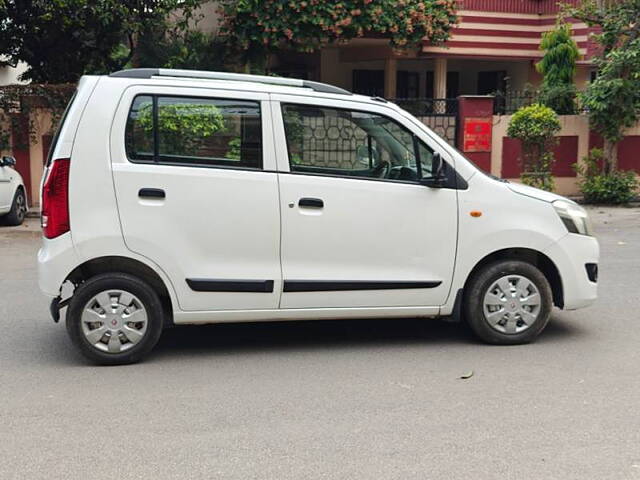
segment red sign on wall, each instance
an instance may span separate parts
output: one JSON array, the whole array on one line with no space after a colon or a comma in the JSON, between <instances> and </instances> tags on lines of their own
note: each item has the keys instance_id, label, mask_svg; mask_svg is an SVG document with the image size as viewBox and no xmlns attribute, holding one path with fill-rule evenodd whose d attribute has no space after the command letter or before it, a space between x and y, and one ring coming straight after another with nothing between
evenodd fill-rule
<instances>
[{"instance_id":1,"label":"red sign on wall","mask_svg":"<svg viewBox=\"0 0 640 480\"><path fill-rule=\"evenodd\" d=\"M492 121L491 117L467 117L464 121L464 135L463 152L491 152L492 127Z\"/></svg>"}]
</instances>

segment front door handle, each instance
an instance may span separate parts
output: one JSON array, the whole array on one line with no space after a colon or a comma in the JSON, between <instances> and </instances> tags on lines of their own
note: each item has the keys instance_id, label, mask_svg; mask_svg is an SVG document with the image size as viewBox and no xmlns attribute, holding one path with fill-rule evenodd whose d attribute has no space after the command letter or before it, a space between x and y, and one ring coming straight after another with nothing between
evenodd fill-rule
<instances>
[{"instance_id":1,"label":"front door handle","mask_svg":"<svg viewBox=\"0 0 640 480\"><path fill-rule=\"evenodd\" d=\"M164 189L153 188L141 188L138 193L139 198L143 198L164 199L166 196Z\"/></svg>"},{"instance_id":2,"label":"front door handle","mask_svg":"<svg viewBox=\"0 0 640 480\"><path fill-rule=\"evenodd\" d=\"M322 208L324 207L324 203L322 199L316 198L310 198L306 197L300 199L298 205L299 207L312 208Z\"/></svg>"}]
</instances>

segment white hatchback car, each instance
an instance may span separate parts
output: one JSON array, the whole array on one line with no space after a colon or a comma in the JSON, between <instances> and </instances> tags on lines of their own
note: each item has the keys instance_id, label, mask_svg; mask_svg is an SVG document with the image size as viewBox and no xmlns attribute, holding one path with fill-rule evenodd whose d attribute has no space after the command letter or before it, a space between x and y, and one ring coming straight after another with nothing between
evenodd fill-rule
<instances>
[{"instance_id":1,"label":"white hatchback car","mask_svg":"<svg viewBox=\"0 0 640 480\"><path fill-rule=\"evenodd\" d=\"M25 219L28 207L26 192L22 177L15 169L16 161L13 157L7 156L3 156L0 160L0 224L12 226L21 225Z\"/></svg>"},{"instance_id":2,"label":"white hatchback car","mask_svg":"<svg viewBox=\"0 0 640 480\"><path fill-rule=\"evenodd\" d=\"M449 316L466 321L480 338L494 344L516 344L532 341L547 325L553 305L566 309L583 308L596 300L599 249L584 208L555 194L505 182L485 174L410 114L383 99L359 96L329 85L300 80L223 73L156 69L134 69L103 76L83 76L54 141L42 188L44 242L38 256L40 289L52 299L51 309L55 320L66 305L66 325L72 340L89 359L106 364L133 363L151 350L166 325L270 320Z\"/></svg>"}]
</instances>

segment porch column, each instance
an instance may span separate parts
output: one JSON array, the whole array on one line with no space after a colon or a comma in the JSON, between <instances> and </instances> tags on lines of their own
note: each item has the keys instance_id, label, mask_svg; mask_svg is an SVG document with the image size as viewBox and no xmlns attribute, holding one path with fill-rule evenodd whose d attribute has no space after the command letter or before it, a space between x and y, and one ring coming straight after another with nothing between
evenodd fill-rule
<instances>
[{"instance_id":1,"label":"porch column","mask_svg":"<svg viewBox=\"0 0 640 480\"><path fill-rule=\"evenodd\" d=\"M350 89L351 87L344 82L343 68L340 64L340 51L338 48L327 47L320 49L320 64L319 81Z\"/></svg>"},{"instance_id":2,"label":"porch column","mask_svg":"<svg viewBox=\"0 0 640 480\"><path fill-rule=\"evenodd\" d=\"M446 98L447 93L446 89L447 71L447 59L443 57L437 57L433 60L435 61L434 70L434 85L433 98L440 99Z\"/></svg>"},{"instance_id":3,"label":"porch column","mask_svg":"<svg viewBox=\"0 0 640 480\"><path fill-rule=\"evenodd\" d=\"M397 98L397 58L393 57L390 57L385 60L385 67L384 90L385 98L389 99L393 99Z\"/></svg>"}]
</instances>

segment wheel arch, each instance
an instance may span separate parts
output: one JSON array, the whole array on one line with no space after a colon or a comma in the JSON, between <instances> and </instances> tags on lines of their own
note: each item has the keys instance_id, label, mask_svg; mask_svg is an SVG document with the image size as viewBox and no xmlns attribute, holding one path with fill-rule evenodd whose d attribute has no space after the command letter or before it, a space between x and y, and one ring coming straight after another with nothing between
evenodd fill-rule
<instances>
[{"instance_id":1,"label":"wheel arch","mask_svg":"<svg viewBox=\"0 0 640 480\"><path fill-rule=\"evenodd\" d=\"M168 324L173 324L173 303L169 289L162 278L153 268L138 260L127 257L119 256L104 256L89 260L75 267L67 277L63 283L70 281L76 286L93 277L99 274L110 273L125 273L136 277L148 283L159 295L165 314L165 319Z\"/></svg>"},{"instance_id":2,"label":"wheel arch","mask_svg":"<svg viewBox=\"0 0 640 480\"><path fill-rule=\"evenodd\" d=\"M558 268L552 260L542 252L528 248L507 248L495 251L487 255L477 262L468 275L463 288L466 289L473 276L485 266L499 260L519 260L529 263L538 268L549 282L552 292L554 305L562 309L564 306L564 294L562 280Z\"/></svg>"}]
</instances>

